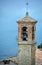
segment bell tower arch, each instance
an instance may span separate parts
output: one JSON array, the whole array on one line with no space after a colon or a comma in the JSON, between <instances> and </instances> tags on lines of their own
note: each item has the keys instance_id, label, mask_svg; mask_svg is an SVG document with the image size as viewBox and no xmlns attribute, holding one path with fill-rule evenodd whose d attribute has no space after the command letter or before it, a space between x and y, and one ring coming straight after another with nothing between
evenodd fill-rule
<instances>
[{"instance_id":1,"label":"bell tower arch","mask_svg":"<svg viewBox=\"0 0 42 65\"><path fill-rule=\"evenodd\" d=\"M27 27L23 27L22 30L22 41L28 41L28 28Z\"/></svg>"}]
</instances>

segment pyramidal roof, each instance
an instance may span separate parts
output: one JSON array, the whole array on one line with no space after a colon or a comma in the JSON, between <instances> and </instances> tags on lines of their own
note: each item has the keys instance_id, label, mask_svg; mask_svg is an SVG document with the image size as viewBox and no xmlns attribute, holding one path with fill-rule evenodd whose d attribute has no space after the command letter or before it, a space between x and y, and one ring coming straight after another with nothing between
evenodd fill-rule
<instances>
[{"instance_id":1,"label":"pyramidal roof","mask_svg":"<svg viewBox=\"0 0 42 65\"><path fill-rule=\"evenodd\" d=\"M26 16L23 18L17 21L17 23L25 23L23 22L27 23L31 22L32 23L37 23L37 21L33 18L28 15L28 12L26 12Z\"/></svg>"}]
</instances>

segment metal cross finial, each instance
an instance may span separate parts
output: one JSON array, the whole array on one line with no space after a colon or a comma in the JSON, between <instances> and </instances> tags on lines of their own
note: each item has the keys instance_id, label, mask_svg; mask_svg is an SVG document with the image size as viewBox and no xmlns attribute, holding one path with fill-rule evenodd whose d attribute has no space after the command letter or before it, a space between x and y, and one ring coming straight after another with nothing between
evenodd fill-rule
<instances>
[{"instance_id":1,"label":"metal cross finial","mask_svg":"<svg viewBox=\"0 0 42 65\"><path fill-rule=\"evenodd\" d=\"M26 3L27 7L27 11L28 9L28 2Z\"/></svg>"},{"instance_id":2,"label":"metal cross finial","mask_svg":"<svg viewBox=\"0 0 42 65\"><path fill-rule=\"evenodd\" d=\"M26 10L26 16L28 16L28 0L27 0L26 7L27 5Z\"/></svg>"}]
</instances>

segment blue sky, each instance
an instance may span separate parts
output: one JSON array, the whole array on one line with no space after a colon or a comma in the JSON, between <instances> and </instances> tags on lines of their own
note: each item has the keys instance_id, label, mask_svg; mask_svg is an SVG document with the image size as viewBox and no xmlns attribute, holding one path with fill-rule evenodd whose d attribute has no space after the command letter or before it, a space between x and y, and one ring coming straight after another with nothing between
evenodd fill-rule
<instances>
[{"instance_id":1,"label":"blue sky","mask_svg":"<svg viewBox=\"0 0 42 65\"><path fill-rule=\"evenodd\" d=\"M12 53L14 54L13 55L17 53L16 49L17 51L18 47L17 49L18 45L17 41L18 33L18 29L17 20L25 16L26 10L26 2L28 1L24 0L0 0L0 54L1 52L0 56L3 55L4 54L4 55L8 52L10 51L11 52L7 54L10 55L8 54L12 54ZM28 0L29 6L28 4L28 8L29 16L30 16L37 20L38 22L36 25L36 39L37 45L42 42L42 0ZM15 53L12 52L14 51L15 52L16 51L16 53ZM5 49L5 50L4 51L4 49ZM13 49L14 49L14 50L13 50ZM2 53L3 53L3 54L2 54Z\"/></svg>"}]
</instances>

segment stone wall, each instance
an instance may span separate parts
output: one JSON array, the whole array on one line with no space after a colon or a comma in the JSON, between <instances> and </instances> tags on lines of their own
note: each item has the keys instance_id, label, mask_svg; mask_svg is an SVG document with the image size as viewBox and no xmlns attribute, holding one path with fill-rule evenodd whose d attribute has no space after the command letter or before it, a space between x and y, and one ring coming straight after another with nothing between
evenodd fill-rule
<instances>
[{"instance_id":1,"label":"stone wall","mask_svg":"<svg viewBox=\"0 0 42 65\"><path fill-rule=\"evenodd\" d=\"M34 63L35 62L35 58L34 57L35 57L35 54L34 55L35 51L31 51L34 50L32 49L32 45L28 45L28 44L19 44L19 55L18 55L19 60L18 60L19 65L32 65L33 64L36 65ZM32 50L31 50L32 49ZM33 55L32 54L33 54Z\"/></svg>"}]
</instances>

